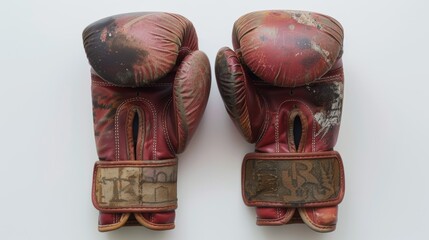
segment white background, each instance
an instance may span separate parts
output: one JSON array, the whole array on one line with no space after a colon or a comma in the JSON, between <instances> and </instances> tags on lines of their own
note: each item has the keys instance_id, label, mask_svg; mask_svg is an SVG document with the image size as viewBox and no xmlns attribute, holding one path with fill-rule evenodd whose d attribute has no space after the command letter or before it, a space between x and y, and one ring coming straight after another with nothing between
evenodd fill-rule
<instances>
[{"instance_id":1,"label":"white background","mask_svg":"<svg viewBox=\"0 0 429 240\"><path fill-rule=\"evenodd\" d=\"M248 239L367 239L426 239L429 209L428 178L428 92L429 50L428 1L366 1L248 1L154 1L92 1L76 1L42 0L25 2L14 0L0 3L0 99L1 107L0 128L1 160L0 171L0 239L152 239ZM182 14L193 22L198 34L200 49L206 52L213 66L217 50L224 46L231 46L231 32L233 21L247 12L265 9L295 9L317 11L334 17L341 22L345 30L345 39L343 60L346 78L342 125L336 149L342 154L346 170L346 196L340 207L338 226L336 232L325 234L315 233L304 225L293 225L274 227L259 227L255 225L255 211L242 203L240 191L240 170L242 157L254 148L243 140L226 114L215 82L213 70L211 95L202 123L185 153L179 156L180 161L178 190L179 200L175 230L160 232L151 231L141 227L126 227L110 233L98 233L97 228L97 212L92 206L90 195L93 162L97 159L93 134L89 68L82 46L81 33L85 26L101 18L120 13L139 11L168 11Z\"/></svg>"}]
</instances>

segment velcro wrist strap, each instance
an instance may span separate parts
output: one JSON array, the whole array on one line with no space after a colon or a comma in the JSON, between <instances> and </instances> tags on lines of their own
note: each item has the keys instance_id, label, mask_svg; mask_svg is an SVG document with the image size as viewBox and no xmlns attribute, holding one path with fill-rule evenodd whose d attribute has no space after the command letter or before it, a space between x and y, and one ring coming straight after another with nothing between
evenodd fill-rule
<instances>
[{"instance_id":1,"label":"velcro wrist strap","mask_svg":"<svg viewBox=\"0 0 429 240\"><path fill-rule=\"evenodd\" d=\"M249 206L266 207L319 207L337 205L342 201L344 194L344 173L342 161L338 152L334 151L328 152L306 153L250 153L245 156L242 167L242 194L245 204Z\"/></svg>"},{"instance_id":2,"label":"velcro wrist strap","mask_svg":"<svg viewBox=\"0 0 429 240\"><path fill-rule=\"evenodd\" d=\"M166 160L124 161L96 161L94 168L92 195L92 200L95 207L99 210L105 212L121 212L164 211L177 209L177 159L168 159Z\"/></svg>"}]
</instances>

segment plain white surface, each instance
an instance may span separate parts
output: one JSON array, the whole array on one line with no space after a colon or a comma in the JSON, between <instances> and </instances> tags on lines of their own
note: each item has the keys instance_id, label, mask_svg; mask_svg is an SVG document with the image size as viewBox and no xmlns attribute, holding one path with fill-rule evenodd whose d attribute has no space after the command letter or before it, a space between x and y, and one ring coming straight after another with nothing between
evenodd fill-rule
<instances>
[{"instance_id":1,"label":"plain white surface","mask_svg":"<svg viewBox=\"0 0 429 240\"><path fill-rule=\"evenodd\" d=\"M427 239L427 216L429 212L427 139L429 114L427 108L428 99L429 29L427 23L428 1L303 1L143 1L61 1L57 0L15 1L2 2L0 9L0 67L2 84L0 88L1 115L0 120L1 165L0 170L0 203L2 216L0 220L0 239L160 239L259 239ZM346 79L342 124L336 149L342 154L346 171L346 196L340 207L339 221L336 232L325 234L315 233L304 225L293 225L277 227L256 227L254 210L243 205L240 193L240 169L242 157L254 148L243 140L226 114L213 75L211 94L203 121L185 153L179 156L180 161L178 190L179 202L175 230L160 232L151 231L141 227L128 227L109 233L98 233L97 228L97 213L90 200L90 194L93 162L97 159L93 135L89 67L82 46L81 33L85 26L101 18L120 13L140 11L168 11L182 14L193 22L199 37L199 46L209 57L213 69L214 59L219 48L231 45L231 32L233 21L247 12L265 9L295 9L317 11L334 17L341 22L345 30L344 62Z\"/></svg>"}]
</instances>

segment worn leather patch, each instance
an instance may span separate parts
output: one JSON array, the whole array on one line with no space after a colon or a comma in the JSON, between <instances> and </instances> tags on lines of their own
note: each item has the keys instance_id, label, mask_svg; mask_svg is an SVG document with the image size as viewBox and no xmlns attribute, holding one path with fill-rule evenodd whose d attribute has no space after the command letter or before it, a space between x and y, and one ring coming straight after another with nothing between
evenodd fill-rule
<instances>
[{"instance_id":1,"label":"worn leather patch","mask_svg":"<svg viewBox=\"0 0 429 240\"><path fill-rule=\"evenodd\" d=\"M242 192L244 201L246 205L264 207L274 206L283 207L319 207L339 204L344 196L344 174L343 167L340 155L336 151L331 152L317 153L253 153L247 154L243 162L242 177Z\"/></svg>"},{"instance_id":2,"label":"worn leather patch","mask_svg":"<svg viewBox=\"0 0 429 240\"><path fill-rule=\"evenodd\" d=\"M95 207L100 210L106 212L131 212L150 211L171 210L177 208L177 159L167 159L169 160L137 161L97 161L94 168L93 189L92 199Z\"/></svg>"}]
</instances>

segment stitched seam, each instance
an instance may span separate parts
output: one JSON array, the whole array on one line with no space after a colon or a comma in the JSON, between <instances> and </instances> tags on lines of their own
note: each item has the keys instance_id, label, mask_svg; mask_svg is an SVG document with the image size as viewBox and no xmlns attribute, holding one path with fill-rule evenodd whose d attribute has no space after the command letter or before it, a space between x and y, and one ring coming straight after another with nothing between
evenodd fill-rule
<instances>
[{"instance_id":1,"label":"stitched seam","mask_svg":"<svg viewBox=\"0 0 429 240\"><path fill-rule=\"evenodd\" d=\"M103 224L99 225L101 224L98 225L104 228L105 227L106 227L119 225L118 224L118 222L110 224Z\"/></svg>"},{"instance_id":2,"label":"stitched seam","mask_svg":"<svg viewBox=\"0 0 429 240\"><path fill-rule=\"evenodd\" d=\"M315 119L314 118L314 114L312 113L313 120L312 133L312 151L315 152L316 152L316 125L314 123Z\"/></svg>"},{"instance_id":3,"label":"stitched seam","mask_svg":"<svg viewBox=\"0 0 429 240\"><path fill-rule=\"evenodd\" d=\"M120 104L117 111L116 110L115 119L115 152L116 150L115 156L115 160L119 161L119 154L120 150L119 141L119 114L124 106L126 104L130 102L138 101L146 103L149 106L153 116L153 151L152 149L153 159L156 160L157 158L156 154L157 142L157 114L153 105L150 101L144 98L139 97L135 97L135 98L128 99Z\"/></svg>"},{"instance_id":4,"label":"stitched seam","mask_svg":"<svg viewBox=\"0 0 429 240\"><path fill-rule=\"evenodd\" d=\"M283 219L282 219L285 224L292 219L293 215L296 210L294 209L289 208L287 209L286 210L286 211L283 217Z\"/></svg>"},{"instance_id":5,"label":"stitched seam","mask_svg":"<svg viewBox=\"0 0 429 240\"><path fill-rule=\"evenodd\" d=\"M136 219L141 219L145 224L142 223L138 220L137 221L144 226L150 228L148 229L153 229L159 227L172 227L174 226L174 222L172 223L167 223L163 224L150 222L154 220L152 218L148 219L144 218L141 213L135 213ZM148 225L150 226L147 226Z\"/></svg>"},{"instance_id":6,"label":"stitched seam","mask_svg":"<svg viewBox=\"0 0 429 240\"><path fill-rule=\"evenodd\" d=\"M280 224L282 219L280 218L276 218L278 219L259 219L260 222L280 222Z\"/></svg>"},{"instance_id":7,"label":"stitched seam","mask_svg":"<svg viewBox=\"0 0 429 240\"><path fill-rule=\"evenodd\" d=\"M262 138L265 134L268 128L269 122L268 120L269 118L268 110L266 110L265 113L264 125L262 129L261 133L256 141L257 144ZM262 109L268 109L266 101L264 97L262 95L261 98L262 99L264 104L264 108Z\"/></svg>"},{"instance_id":8,"label":"stitched seam","mask_svg":"<svg viewBox=\"0 0 429 240\"><path fill-rule=\"evenodd\" d=\"M279 112L276 112L275 121L275 150L278 154L279 150Z\"/></svg>"},{"instance_id":9,"label":"stitched seam","mask_svg":"<svg viewBox=\"0 0 429 240\"><path fill-rule=\"evenodd\" d=\"M173 210L177 208L177 204L172 204L174 205L170 205L163 207L129 207L111 208L101 208L98 210L103 211L122 210L137 210L141 211L150 210ZM177 202L177 200L173 200L169 202Z\"/></svg>"},{"instance_id":10,"label":"stitched seam","mask_svg":"<svg viewBox=\"0 0 429 240\"><path fill-rule=\"evenodd\" d=\"M116 223L108 224L100 224L98 225L102 227L115 226L119 224L119 222L118 222L114 222ZM116 221L116 219L114 220Z\"/></svg>"},{"instance_id":11,"label":"stitched seam","mask_svg":"<svg viewBox=\"0 0 429 240\"><path fill-rule=\"evenodd\" d=\"M249 204L256 207L260 207L263 205L264 207L268 206L269 207L297 207L295 206L279 206L278 203L284 203L279 201L277 202L258 201L248 201ZM339 193L339 195L334 200L318 201L306 202L302 205L317 204L331 203L337 205L338 205L341 198ZM306 206L309 207L327 207L318 205L314 206ZM255 206L258 205L261 204L261 206Z\"/></svg>"},{"instance_id":12,"label":"stitched seam","mask_svg":"<svg viewBox=\"0 0 429 240\"><path fill-rule=\"evenodd\" d=\"M114 219L114 223L108 224L100 224L98 225L104 228L106 227L119 225L120 222L119 221L117 218L118 215L120 215L115 213L114 216L115 216Z\"/></svg>"},{"instance_id":13,"label":"stitched seam","mask_svg":"<svg viewBox=\"0 0 429 240\"><path fill-rule=\"evenodd\" d=\"M128 110L128 111L126 115L126 124L125 135L125 139L127 139L127 143L128 155L127 153L128 158L139 159L137 158L138 152L138 148L137 143L135 147L134 145L133 142L135 140L133 135L132 133L133 129L133 125L132 123L136 113L138 116L138 107L134 106ZM132 141L130 141L129 142L130 136L131 135L132 137ZM137 137L139 137L139 135L141 134L137 134ZM138 131L140 133L140 127Z\"/></svg>"},{"instance_id":14,"label":"stitched seam","mask_svg":"<svg viewBox=\"0 0 429 240\"><path fill-rule=\"evenodd\" d=\"M97 170L100 168L109 168L130 167L156 167L173 166L177 165L177 158L173 158L169 159L165 159L157 161L152 163L148 163L148 161L154 161L150 159L146 160L128 160L114 161L112 162L108 161L98 161L96 164L95 170Z\"/></svg>"},{"instance_id":15,"label":"stitched seam","mask_svg":"<svg viewBox=\"0 0 429 240\"><path fill-rule=\"evenodd\" d=\"M115 143L115 160L118 161L119 159L119 149L120 151L119 142L119 130L118 132L119 125L118 127L119 123L118 118L119 112L117 111L115 115L115 131L114 135Z\"/></svg>"},{"instance_id":16,"label":"stitched seam","mask_svg":"<svg viewBox=\"0 0 429 240\"><path fill-rule=\"evenodd\" d=\"M162 128L163 128L163 132L165 136L166 141L169 148L172 153L176 153L175 152L170 139L168 134L167 125L166 127L167 112L170 105L172 101L172 96L168 101L164 109L164 113L163 114L164 116Z\"/></svg>"},{"instance_id":17,"label":"stitched seam","mask_svg":"<svg viewBox=\"0 0 429 240\"><path fill-rule=\"evenodd\" d=\"M283 217L277 216L277 218L275 219L259 219L260 222L281 222L279 223L285 222L281 220L285 220L288 216L288 213L292 210L287 209L284 216ZM277 209L279 209L278 207ZM290 217L292 217L291 215Z\"/></svg>"},{"instance_id":18,"label":"stitched seam","mask_svg":"<svg viewBox=\"0 0 429 240\"><path fill-rule=\"evenodd\" d=\"M306 210L301 210L305 213L303 214L306 220L311 223L312 226L322 229L331 229L334 227L328 226L323 226L318 224L314 222L308 217L306 212L304 211ZM314 210L313 208L313 212L314 214Z\"/></svg>"},{"instance_id":19,"label":"stitched seam","mask_svg":"<svg viewBox=\"0 0 429 240\"><path fill-rule=\"evenodd\" d=\"M294 102L292 101L298 102L305 106L311 113L313 121L312 122L312 152L315 152L316 150L316 142L315 137L316 139L315 132L316 126L315 124L314 113L308 105L302 101L295 99L290 99L283 101L279 106L277 112L279 113L282 106L284 104L287 102Z\"/></svg>"}]
</instances>

